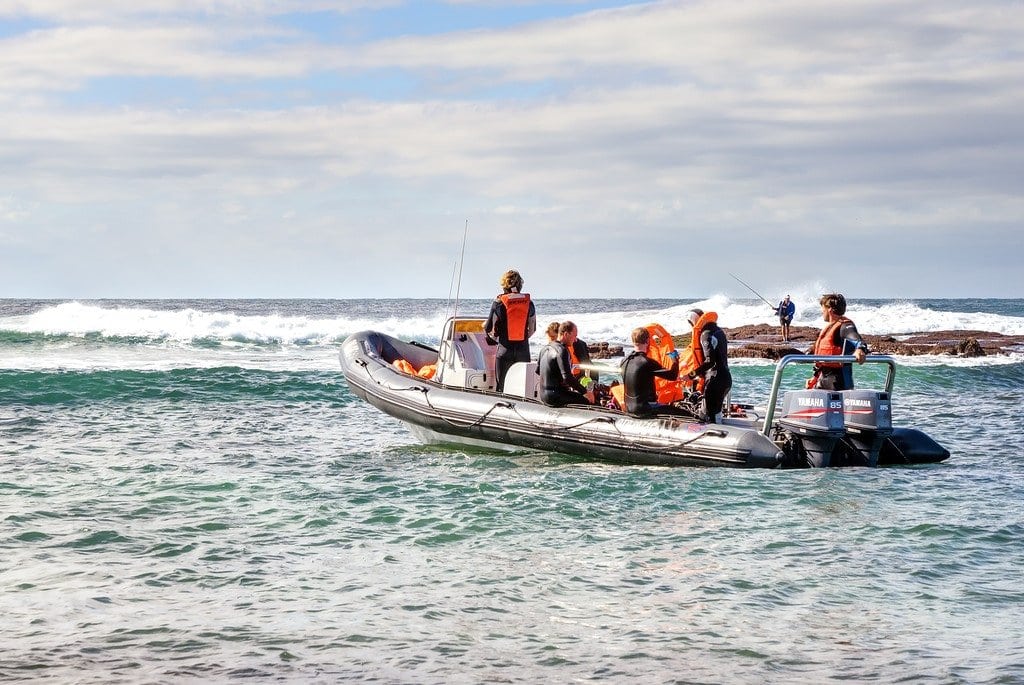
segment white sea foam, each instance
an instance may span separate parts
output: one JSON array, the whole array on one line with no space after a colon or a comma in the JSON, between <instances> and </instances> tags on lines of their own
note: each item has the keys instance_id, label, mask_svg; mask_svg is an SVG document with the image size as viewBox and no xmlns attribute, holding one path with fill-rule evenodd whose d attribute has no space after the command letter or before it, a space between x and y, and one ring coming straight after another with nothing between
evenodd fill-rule
<instances>
[{"instance_id":1,"label":"white sea foam","mask_svg":"<svg viewBox=\"0 0 1024 685\"><path fill-rule=\"evenodd\" d=\"M70 302L44 308L36 313L0 319L0 330L75 337L98 336L187 342L208 340L290 344L329 344L359 330L373 329L404 338L437 340L444 318L443 312L409 317L393 311L381 317L365 314L320 318L279 314L243 315L231 312L206 312L190 308L166 311L144 308L102 306ZM752 324L777 324L777 319L767 304L733 300L723 294L709 298L656 309L621 311L584 311L546 315L542 309L537 318L541 329L550 320L572 317L587 340L625 341L634 327L656 322L677 335L688 331L687 314L694 307L719 313L719 323L726 328ZM979 312L956 312L929 310L915 303L896 301L876 306L851 303L848 313L863 334L897 335L944 330L980 330L1013 335L1024 335L1024 318ZM808 303L798 307L794 325L820 327L821 321L818 306ZM486 311L464 312L484 316Z\"/></svg>"},{"instance_id":2,"label":"white sea foam","mask_svg":"<svg viewBox=\"0 0 1024 685\"><path fill-rule=\"evenodd\" d=\"M73 302L67 302L49 307L32 314L0 319L0 330L5 330L54 336L84 337L97 335L107 338L138 338L185 343L201 340L212 340L224 342L278 343L286 345L327 344L340 341L351 332L371 328L401 337L439 336L443 316L377 319L365 316L328 318L316 318L275 314L259 315L241 315L229 312L205 312L190 308L169 311L124 307L110 308Z\"/></svg>"},{"instance_id":3,"label":"white sea foam","mask_svg":"<svg viewBox=\"0 0 1024 685\"><path fill-rule=\"evenodd\" d=\"M336 367L335 348L348 334L365 329L377 330L399 337L436 345L445 316L443 308L422 307L411 316L403 315L401 305L366 307L344 304L337 309L346 313L321 317L283 313L242 314L230 311L214 312L191 308L163 310L153 308L69 302L46 307L32 314L0 318L0 330L61 337L31 350L10 349L0 364L5 368L171 368L231 365L275 369L315 369ZM766 303L715 295L706 299L644 310L568 311L566 301L553 302L539 308L538 328L543 329L549 321L570 318L577 323L583 340L628 346L630 330L656 321L675 334L688 333L687 314L692 307L718 312L720 324L726 328L750 324L778 324L773 312ZM935 311L913 302L891 301L876 306L852 302L848 313L864 334L895 335L944 330L980 330L1024 336L1024 318L980 312ZM906 359L908 365L930 365L1019 363L1021 354L983 360L925 356ZM792 293L797 305L796 325L821 326L816 300L806 293ZM466 307L463 313L485 316L487 304L478 302ZM130 344L106 345L111 339L128 340ZM540 331L533 339L535 348L544 340Z\"/></svg>"}]
</instances>

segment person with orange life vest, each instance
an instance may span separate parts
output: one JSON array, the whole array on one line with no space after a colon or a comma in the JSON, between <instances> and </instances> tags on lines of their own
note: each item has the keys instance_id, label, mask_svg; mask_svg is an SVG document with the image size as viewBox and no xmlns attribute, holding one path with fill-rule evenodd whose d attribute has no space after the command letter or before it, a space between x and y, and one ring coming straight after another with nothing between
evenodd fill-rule
<instances>
[{"instance_id":1,"label":"person with orange life vest","mask_svg":"<svg viewBox=\"0 0 1024 685\"><path fill-rule=\"evenodd\" d=\"M576 326L570 320L559 324L557 338L541 349L538 360L537 374L539 374L541 387L540 398L543 403L550 406L560 407L572 404L591 404L592 402L587 390L573 372L572 356L570 351L577 334Z\"/></svg>"},{"instance_id":2,"label":"person with orange life vest","mask_svg":"<svg viewBox=\"0 0 1024 685\"><path fill-rule=\"evenodd\" d=\"M723 403L732 386L732 378L728 360L728 343L726 334L717 324L717 314L713 312L704 313L701 309L694 309L689 312L687 320L693 329L691 348L695 367L687 375L688 379L698 381L698 388L702 393L700 417L705 423L721 423Z\"/></svg>"},{"instance_id":3,"label":"person with orange life vest","mask_svg":"<svg viewBox=\"0 0 1024 685\"><path fill-rule=\"evenodd\" d=\"M837 293L826 293L820 299L822 318L826 323L809 354L818 355L853 355L858 364L863 364L869 350L853 322L845 316L847 305L844 295ZM815 364L815 373L807 382L806 387L837 391L854 389L852 369L850 364L820 362Z\"/></svg>"},{"instance_id":4,"label":"person with orange life vest","mask_svg":"<svg viewBox=\"0 0 1024 685\"><path fill-rule=\"evenodd\" d=\"M673 361L668 369L646 355L650 344L650 333L644 326L633 330L631 336L635 350L622 361L621 370L625 411L634 416L643 417L664 414L691 416L684 408L658 402L655 381L656 377L673 381L677 379L679 374L679 354L675 349L667 355Z\"/></svg>"},{"instance_id":5,"label":"person with orange life vest","mask_svg":"<svg viewBox=\"0 0 1024 685\"><path fill-rule=\"evenodd\" d=\"M496 391L502 392L505 377L509 368L516 362L530 362L529 339L536 330L536 310L529 294L521 292L524 281L518 271L510 269L501 276L500 283L503 292L494 299L485 326L485 331L489 341L495 341L498 347L496 355Z\"/></svg>"},{"instance_id":6,"label":"person with orange life vest","mask_svg":"<svg viewBox=\"0 0 1024 685\"><path fill-rule=\"evenodd\" d=\"M588 387L591 382L599 381L599 372L593 369L584 369L579 366L583 364L588 364L592 362L589 351L589 346L577 337L578 331L574 324L572 343L567 346L569 352L573 375L578 379L584 387ZM545 331L549 343L558 339L560 322L550 322ZM540 359L538 354L538 365Z\"/></svg>"}]
</instances>

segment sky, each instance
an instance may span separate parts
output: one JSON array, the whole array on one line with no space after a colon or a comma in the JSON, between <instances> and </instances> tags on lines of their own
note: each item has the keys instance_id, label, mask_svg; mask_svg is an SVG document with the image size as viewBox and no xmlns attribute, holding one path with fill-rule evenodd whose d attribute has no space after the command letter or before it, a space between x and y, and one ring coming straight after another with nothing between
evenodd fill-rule
<instances>
[{"instance_id":1,"label":"sky","mask_svg":"<svg viewBox=\"0 0 1024 685\"><path fill-rule=\"evenodd\" d=\"M857 297L1024 297L1024 3L1016 0L713 1L530 0L0 0L0 297L85 298L491 297L504 270L517 268L534 298L752 296L732 275L773 299L807 284Z\"/></svg>"}]
</instances>

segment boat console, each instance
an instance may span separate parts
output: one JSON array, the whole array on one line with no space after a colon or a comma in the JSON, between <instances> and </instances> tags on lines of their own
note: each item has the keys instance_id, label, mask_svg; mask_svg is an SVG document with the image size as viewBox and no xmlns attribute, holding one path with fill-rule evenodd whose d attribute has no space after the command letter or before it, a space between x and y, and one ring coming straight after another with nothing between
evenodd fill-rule
<instances>
[{"instance_id":1,"label":"boat console","mask_svg":"<svg viewBox=\"0 0 1024 685\"><path fill-rule=\"evenodd\" d=\"M488 342L484 329L485 319L464 317L451 317L446 321L439 349L438 365L434 380L445 386L481 390L496 390L495 362L496 351L494 345Z\"/></svg>"}]
</instances>

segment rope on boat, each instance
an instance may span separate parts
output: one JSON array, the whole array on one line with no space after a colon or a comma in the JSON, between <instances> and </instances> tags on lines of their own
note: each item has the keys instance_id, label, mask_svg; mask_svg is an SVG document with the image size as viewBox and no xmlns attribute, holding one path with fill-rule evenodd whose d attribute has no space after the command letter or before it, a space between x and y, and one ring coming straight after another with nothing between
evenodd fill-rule
<instances>
[{"instance_id":1,"label":"rope on boat","mask_svg":"<svg viewBox=\"0 0 1024 685\"><path fill-rule=\"evenodd\" d=\"M390 384L386 385L376 378L375 374L367 368L368 374L379 386L385 387L393 392L422 392L427 405L434 413L436 417L453 427L462 428L471 428L482 424L495 409L501 408L510 409L527 424L534 428L543 429L561 428L565 430L573 430L594 423L606 423L611 425L620 436L626 437L618 425L616 417L602 416L590 418L574 425L562 426L556 423L539 423L533 421L522 414L515 403L509 402L496 402L485 412L473 421L466 423L453 422L432 405L429 394L429 388L421 385L417 385L406 387L395 387ZM717 437L725 437L720 431L708 430L697 434L693 438L676 443L676 447L685 447L696 441L713 434L718 433Z\"/></svg>"},{"instance_id":2,"label":"rope on boat","mask_svg":"<svg viewBox=\"0 0 1024 685\"><path fill-rule=\"evenodd\" d=\"M422 385L416 385L405 387L396 387L390 384L386 384L377 378L374 372L367 367L368 374L378 385L392 392L419 392L423 393L426 404L433 412L435 416L451 426L458 428L471 428L481 424L495 409L500 408L515 409L515 404L507 402L497 402L475 420L468 423L462 423L450 420L431 403L429 392L430 388ZM387 370L382 366L378 370Z\"/></svg>"},{"instance_id":3,"label":"rope on boat","mask_svg":"<svg viewBox=\"0 0 1024 685\"><path fill-rule=\"evenodd\" d=\"M677 442L674 446L676 448L683 448L697 441L709 436L714 437L723 437L727 436L724 432L713 429L703 431L690 439ZM626 437L619 427L614 418L607 419L614 427L620 436ZM635 436L631 436L631 439L636 440ZM667 419L674 421L677 419Z\"/></svg>"},{"instance_id":4,"label":"rope on boat","mask_svg":"<svg viewBox=\"0 0 1024 685\"><path fill-rule=\"evenodd\" d=\"M431 404L427 389L421 388L423 390L425 399L428 406L434 411L436 416L449 425L458 428L470 428L480 425L496 408L505 408L514 409L514 404L506 402L496 402L485 412L475 420L469 423L459 423L451 420L446 417Z\"/></svg>"},{"instance_id":5,"label":"rope on boat","mask_svg":"<svg viewBox=\"0 0 1024 685\"><path fill-rule=\"evenodd\" d=\"M535 422L521 414L516 406L512 405L513 412L522 419L526 423L532 427L544 429L557 428L562 428L568 430L572 430L593 423L609 423L621 434L619 430L614 417L598 417L590 418L575 425L565 426L555 423L539 423Z\"/></svg>"}]
</instances>

